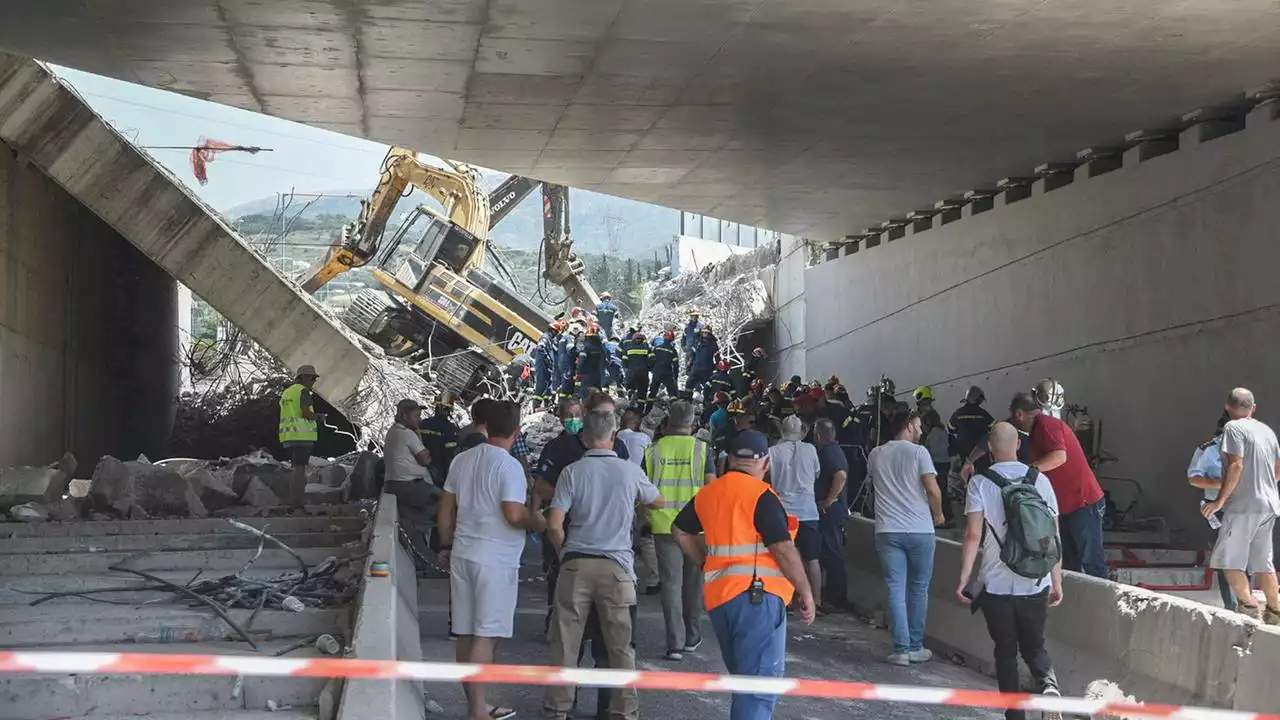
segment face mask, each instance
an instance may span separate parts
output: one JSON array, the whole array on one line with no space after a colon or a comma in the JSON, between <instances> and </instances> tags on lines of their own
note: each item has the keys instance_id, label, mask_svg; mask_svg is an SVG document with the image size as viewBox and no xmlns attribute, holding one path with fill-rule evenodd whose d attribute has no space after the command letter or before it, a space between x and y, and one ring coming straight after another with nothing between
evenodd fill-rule
<instances>
[{"instance_id":1,"label":"face mask","mask_svg":"<svg viewBox=\"0 0 1280 720\"><path fill-rule=\"evenodd\" d=\"M571 417L564 420L563 424L566 430L571 433L578 433L583 429L584 423L582 418Z\"/></svg>"}]
</instances>

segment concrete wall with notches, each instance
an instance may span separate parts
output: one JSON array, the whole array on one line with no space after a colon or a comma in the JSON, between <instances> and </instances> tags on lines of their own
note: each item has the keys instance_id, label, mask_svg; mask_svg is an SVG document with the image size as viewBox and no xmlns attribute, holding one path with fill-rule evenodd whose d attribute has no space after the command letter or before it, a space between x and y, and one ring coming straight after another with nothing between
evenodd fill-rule
<instances>
[{"instance_id":1,"label":"concrete wall with notches","mask_svg":"<svg viewBox=\"0 0 1280 720\"><path fill-rule=\"evenodd\" d=\"M879 245L829 259L805 271L807 377L840 376L852 388L866 387L885 371L905 394L918 385L933 385L945 413L958 405L966 386L974 382L986 388L990 412L1002 418L1011 394L1049 376L1065 385L1068 402L1086 405L1094 419L1103 422L1103 447L1120 459L1100 469L1104 485L1123 508L1141 491L1137 514L1163 516L1198 542L1206 528L1196 515L1197 493L1182 481L1194 446L1210 436L1230 387L1241 384L1256 391L1263 421L1280 422L1280 364L1280 289L1276 213L1280 190L1280 124L1275 101L1255 108L1243 127L1211 122L1191 126L1170 142L1142 144L1125 152L1122 159L1085 164L1069 175L1038 180L1025 199L1017 191L996 195L989 210L972 204L946 225L935 216L932 229L884 235Z\"/></svg>"}]
</instances>

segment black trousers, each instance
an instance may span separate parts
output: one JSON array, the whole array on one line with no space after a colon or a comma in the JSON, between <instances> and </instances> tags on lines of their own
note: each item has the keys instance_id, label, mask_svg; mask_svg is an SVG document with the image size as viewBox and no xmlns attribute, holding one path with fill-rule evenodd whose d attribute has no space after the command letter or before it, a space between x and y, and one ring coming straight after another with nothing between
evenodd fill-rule
<instances>
[{"instance_id":1,"label":"black trousers","mask_svg":"<svg viewBox=\"0 0 1280 720\"><path fill-rule=\"evenodd\" d=\"M1057 688L1057 681L1044 642L1044 637L1048 606L1048 590L1034 596L1022 596L983 594L980 599L980 606L986 620L990 636L994 642L994 656L998 688L1004 692L1020 692L1021 688L1018 660L1019 654L1026 663L1035 682L1034 692L1041 692L1050 687ZM1006 720L1026 720L1025 710L1006 710Z\"/></svg>"},{"instance_id":2,"label":"black trousers","mask_svg":"<svg viewBox=\"0 0 1280 720\"><path fill-rule=\"evenodd\" d=\"M647 372L635 372L628 375L626 379L626 383L630 398L637 408L641 409L643 414L647 414L650 399L649 397L650 379Z\"/></svg>"},{"instance_id":3,"label":"black trousers","mask_svg":"<svg viewBox=\"0 0 1280 720\"><path fill-rule=\"evenodd\" d=\"M652 379L650 384L651 398L656 400L659 388L665 388L669 400L677 398L679 394L677 382L677 369L673 363L665 368L656 368L652 374Z\"/></svg>"}]
</instances>

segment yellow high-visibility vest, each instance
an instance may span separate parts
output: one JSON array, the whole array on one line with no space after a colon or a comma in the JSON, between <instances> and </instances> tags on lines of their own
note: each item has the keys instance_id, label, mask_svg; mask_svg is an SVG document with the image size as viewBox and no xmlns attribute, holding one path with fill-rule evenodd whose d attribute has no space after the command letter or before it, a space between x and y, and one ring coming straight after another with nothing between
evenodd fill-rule
<instances>
[{"instance_id":1,"label":"yellow high-visibility vest","mask_svg":"<svg viewBox=\"0 0 1280 720\"><path fill-rule=\"evenodd\" d=\"M318 438L318 425L314 419L309 420L304 417L301 401L302 392L306 389L304 385L296 383L283 392L280 401L279 436L280 443L291 442L316 442Z\"/></svg>"},{"instance_id":2,"label":"yellow high-visibility vest","mask_svg":"<svg viewBox=\"0 0 1280 720\"><path fill-rule=\"evenodd\" d=\"M670 534L672 525L678 513L692 500L705 483L707 457L708 449L707 444L691 436L665 436L646 450L645 464L646 472L651 482L656 485L665 502L664 508L651 510L653 533Z\"/></svg>"}]
</instances>

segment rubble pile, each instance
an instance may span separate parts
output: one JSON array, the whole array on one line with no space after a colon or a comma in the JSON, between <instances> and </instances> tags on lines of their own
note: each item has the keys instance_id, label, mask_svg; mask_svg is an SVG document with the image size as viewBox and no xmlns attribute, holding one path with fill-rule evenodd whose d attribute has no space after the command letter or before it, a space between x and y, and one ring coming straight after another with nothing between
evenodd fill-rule
<instances>
[{"instance_id":1,"label":"rubble pile","mask_svg":"<svg viewBox=\"0 0 1280 720\"><path fill-rule=\"evenodd\" d=\"M543 410L527 414L522 417L522 428L526 435L526 440L535 458L540 456L544 447L553 439L563 432L563 425L553 410Z\"/></svg>"},{"instance_id":2,"label":"rubble pile","mask_svg":"<svg viewBox=\"0 0 1280 720\"><path fill-rule=\"evenodd\" d=\"M675 278L664 273L656 280L645 284L643 306L639 319L640 328L650 335L670 328L680 331L688 321L687 312L693 307L700 311L702 321L711 325L721 342L721 350L732 357L735 338L756 323L770 319L774 313L770 289L779 255L776 247L769 245L747 253L731 256L720 262L709 264L694 272L686 272Z\"/></svg>"},{"instance_id":3,"label":"rubble pile","mask_svg":"<svg viewBox=\"0 0 1280 720\"><path fill-rule=\"evenodd\" d=\"M404 361L387 357L365 340L365 345L371 355L370 364L356 391L349 397L334 403L360 431L356 447L366 447L371 443L375 446L381 448L387 431L393 423L396 405L401 399L410 398L430 406L440 392L433 384L428 382Z\"/></svg>"},{"instance_id":4,"label":"rubble pile","mask_svg":"<svg viewBox=\"0 0 1280 720\"><path fill-rule=\"evenodd\" d=\"M69 453L59 463L43 468L20 467L0 470L0 506L14 520L26 522L127 519L144 519L156 517L249 517L269 514L283 505L289 494L290 467L261 450L249 455L214 461L179 458L152 463L144 457L128 462L106 455L98 462L84 492L73 492L71 476L77 463ZM352 453L332 460L312 457L304 499L307 506L333 506L347 503L373 494L375 457L370 453Z\"/></svg>"}]
</instances>

